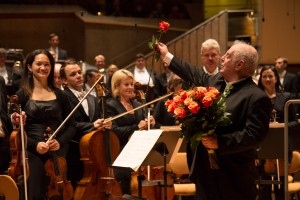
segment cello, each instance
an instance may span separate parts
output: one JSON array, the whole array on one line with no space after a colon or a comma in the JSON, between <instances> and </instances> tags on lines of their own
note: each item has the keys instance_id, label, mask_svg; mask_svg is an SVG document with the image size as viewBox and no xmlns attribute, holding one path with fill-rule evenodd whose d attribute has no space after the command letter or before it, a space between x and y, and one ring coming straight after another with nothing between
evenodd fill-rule
<instances>
[{"instance_id":1,"label":"cello","mask_svg":"<svg viewBox=\"0 0 300 200\"><path fill-rule=\"evenodd\" d=\"M81 137L80 144L80 149L81 159L84 165L84 172L83 177L78 184L75 191L74 200L85 199L109 199L120 198L122 194L121 188L119 182L116 181L114 177L114 172L111 166L113 160L115 160L120 151L120 146L118 138L113 132L109 132L100 127L96 130ZM101 84L97 84L96 88L98 92L98 96L101 97L102 108L104 108L104 100L105 88L103 88ZM105 112L103 110L103 115Z\"/></svg>"},{"instance_id":2,"label":"cello","mask_svg":"<svg viewBox=\"0 0 300 200\"><path fill-rule=\"evenodd\" d=\"M28 196L27 195L27 180L29 176L29 169L28 160L25 147L26 145L26 136L24 130L22 114L22 110L21 108L17 103L18 99L18 95L12 95L10 98L10 108L13 112L17 112L20 116L20 127L13 130L13 131L10 136L10 148L12 153L12 157L11 161L9 165L8 173L17 184L19 189L20 197L25 199L27 200Z\"/></svg>"}]
</instances>

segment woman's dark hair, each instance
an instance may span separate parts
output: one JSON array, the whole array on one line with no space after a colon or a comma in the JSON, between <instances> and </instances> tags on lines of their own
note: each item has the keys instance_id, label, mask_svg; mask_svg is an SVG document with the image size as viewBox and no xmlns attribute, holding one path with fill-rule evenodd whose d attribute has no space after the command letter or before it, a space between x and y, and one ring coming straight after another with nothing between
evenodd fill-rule
<instances>
[{"instance_id":1,"label":"woman's dark hair","mask_svg":"<svg viewBox=\"0 0 300 200\"><path fill-rule=\"evenodd\" d=\"M55 89L54 80L54 71L55 61L53 57L49 51L47 50L41 49L37 49L27 55L25 60L24 63L24 74L22 78L22 82L21 87L27 95L31 96L34 86L33 76L31 71L29 71L28 67L32 65L37 55L42 54L46 55L48 58L51 66L51 70L49 75L47 79L47 83L49 88L53 90Z\"/></svg>"},{"instance_id":2,"label":"woman's dark hair","mask_svg":"<svg viewBox=\"0 0 300 200\"><path fill-rule=\"evenodd\" d=\"M275 66L271 65L271 66L269 65L265 65L267 66L263 66L261 70L260 75L258 82L258 87L260 87L263 91L264 89L264 87L262 83L262 75L264 71L269 70L269 69L273 71L276 79L275 88L276 92L282 92L283 90L282 84L281 84L279 75Z\"/></svg>"}]
</instances>

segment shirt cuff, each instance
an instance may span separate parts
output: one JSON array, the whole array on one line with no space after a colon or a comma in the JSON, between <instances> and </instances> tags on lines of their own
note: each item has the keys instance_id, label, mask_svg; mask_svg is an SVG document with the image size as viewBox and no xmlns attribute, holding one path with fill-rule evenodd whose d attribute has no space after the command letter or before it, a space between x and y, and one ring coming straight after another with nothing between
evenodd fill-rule
<instances>
[{"instance_id":1,"label":"shirt cuff","mask_svg":"<svg viewBox=\"0 0 300 200\"><path fill-rule=\"evenodd\" d=\"M163 62L166 63L167 66L169 66L171 62L172 58L173 60L174 55L168 52L163 59Z\"/></svg>"}]
</instances>

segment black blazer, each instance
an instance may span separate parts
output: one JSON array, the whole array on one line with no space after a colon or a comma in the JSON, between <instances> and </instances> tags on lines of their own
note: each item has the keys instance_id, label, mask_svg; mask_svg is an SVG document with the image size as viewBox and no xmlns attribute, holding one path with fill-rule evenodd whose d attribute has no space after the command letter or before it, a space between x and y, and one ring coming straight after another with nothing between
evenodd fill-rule
<instances>
[{"instance_id":1,"label":"black blazer","mask_svg":"<svg viewBox=\"0 0 300 200\"><path fill-rule=\"evenodd\" d=\"M87 133L91 132L94 128L93 122L100 118L101 116L97 98L92 95L88 95L86 99L87 99L89 111L89 115L86 114L82 105L80 105L76 111L75 110L74 116L76 123L76 127L77 129L76 134L73 139L79 142L81 137ZM70 105L71 105L72 109L79 103L79 100L69 88L65 87L64 92L68 97Z\"/></svg>"},{"instance_id":2,"label":"black blazer","mask_svg":"<svg viewBox=\"0 0 300 200\"><path fill-rule=\"evenodd\" d=\"M290 92L293 96L292 95L293 99L295 94L296 96L297 91L297 79L296 75L289 72L286 72L285 77L284 75L283 86L285 92Z\"/></svg>"},{"instance_id":3,"label":"black blazer","mask_svg":"<svg viewBox=\"0 0 300 200\"><path fill-rule=\"evenodd\" d=\"M167 89L168 85L166 72L163 72L155 76L155 83L154 83L156 88L157 94L158 96L162 96L166 94L167 93Z\"/></svg>"},{"instance_id":4,"label":"black blazer","mask_svg":"<svg viewBox=\"0 0 300 200\"><path fill-rule=\"evenodd\" d=\"M228 199L255 199L255 180L256 170L254 165L254 161L256 156L256 148L265 137L268 131L269 125L269 118L272 108L270 100L262 90L253 82L251 76L233 85L233 88L226 99L226 111L232 114L230 117L232 124L226 127L221 128L217 128L216 133L218 141L218 150L216 150L217 157L219 162L220 170L211 170L210 167L207 151L201 143L197 149L193 165L191 171L191 179L195 181L200 181L201 185L204 189L206 195L211 197L211 199L222 199L221 197ZM209 76L202 70L197 67L191 65L174 57L171 62L169 68L171 70L186 81L194 83L195 85L208 86L215 86L219 91L223 92L226 85L225 81L220 73L214 76Z\"/></svg>"},{"instance_id":5,"label":"black blazer","mask_svg":"<svg viewBox=\"0 0 300 200\"><path fill-rule=\"evenodd\" d=\"M120 141L121 149L125 146L128 141L129 137L135 132L133 131L139 130L138 125L140 121L145 119L144 117L144 113L143 109L139 109L139 110L134 111L134 114L128 114L116 119L112 121L112 131L117 134L118 137ZM111 98L107 100L107 113L108 117L113 117L118 115L119 114L126 112L125 108L119 100L115 98ZM133 108L135 108L141 105L141 103L133 100L131 101Z\"/></svg>"}]
</instances>

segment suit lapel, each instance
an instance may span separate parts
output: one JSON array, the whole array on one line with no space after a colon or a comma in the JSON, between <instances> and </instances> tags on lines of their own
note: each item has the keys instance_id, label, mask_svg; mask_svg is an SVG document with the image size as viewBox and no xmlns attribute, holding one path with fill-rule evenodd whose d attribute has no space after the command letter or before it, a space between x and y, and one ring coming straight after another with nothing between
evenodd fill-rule
<instances>
[{"instance_id":1,"label":"suit lapel","mask_svg":"<svg viewBox=\"0 0 300 200\"><path fill-rule=\"evenodd\" d=\"M74 106L75 107L79 102L78 98L76 97L72 91L68 88L66 88L65 91L71 98L69 98L72 103ZM79 111L83 114L87 116L82 105L81 104L78 108Z\"/></svg>"}]
</instances>

